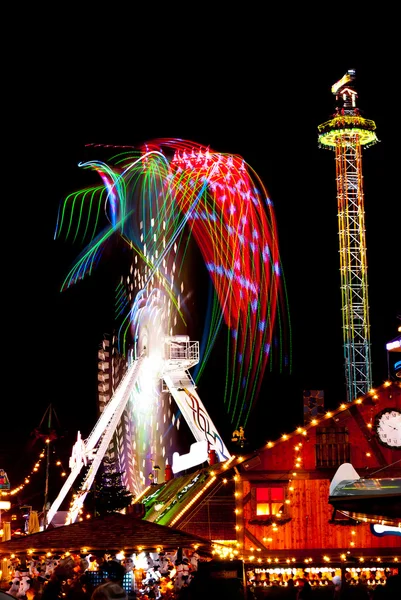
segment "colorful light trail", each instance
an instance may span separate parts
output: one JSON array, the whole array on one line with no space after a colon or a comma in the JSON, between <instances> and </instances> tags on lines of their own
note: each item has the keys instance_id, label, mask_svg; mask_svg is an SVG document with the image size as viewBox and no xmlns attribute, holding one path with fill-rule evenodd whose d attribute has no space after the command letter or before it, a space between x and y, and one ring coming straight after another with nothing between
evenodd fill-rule
<instances>
[{"instance_id":1,"label":"colorful light trail","mask_svg":"<svg viewBox=\"0 0 401 600\"><path fill-rule=\"evenodd\" d=\"M79 191L67 197L61 208L55 236L87 243L65 280L62 289L66 289L93 272L107 244L111 244L115 234L121 236L133 251L133 271L130 278L136 278L138 287L150 295L153 289L160 289L167 298L165 331L171 336L178 323L185 328L189 312L182 295L186 256L190 244L196 243L212 282L214 291L205 326L207 335L197 379L201 377L220 330L228 331L224 404L233 426L246 425L259 393L265 368L273 363L273 356L290 369L290 329L284 280L279 251L277 226L272 203L260 178L241 156L217 152L191 141L171 139L155 139L146 143L138 150L125 148L106 162L90 161L79 166L99 173L103 185ZM126 354L132 339L132 307L134 303L126 284L126 291L118 290L119 337L121 352Z\"/></svg>"}]
</instances>

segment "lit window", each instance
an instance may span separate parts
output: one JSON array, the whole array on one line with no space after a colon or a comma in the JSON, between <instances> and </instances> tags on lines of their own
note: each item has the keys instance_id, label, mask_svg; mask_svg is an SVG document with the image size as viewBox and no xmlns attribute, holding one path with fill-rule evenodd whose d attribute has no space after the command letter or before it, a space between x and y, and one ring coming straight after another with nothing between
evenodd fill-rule
<instances>
[{"instance_id":1,"label":"lit window","mask_svg":"<svg viewBox=\"0 0 401 600\"><path fill-rule=\"evenodd\" d=\"M256 516L271 516L276 515L284 510L283 506L285 497L284 494L285 490L284 487L258 487L256 490Z\"/></svg>"}]
</instances>

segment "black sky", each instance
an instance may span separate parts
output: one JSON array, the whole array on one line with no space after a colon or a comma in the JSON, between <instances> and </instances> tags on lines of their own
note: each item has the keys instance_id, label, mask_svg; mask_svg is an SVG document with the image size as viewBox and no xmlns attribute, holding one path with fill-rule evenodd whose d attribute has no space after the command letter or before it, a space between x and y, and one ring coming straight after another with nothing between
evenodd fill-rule
<instances>
[{"instance_id":1,"label":"black sky","mask_svg":"<svg viewBox=\"0 0 401 600\"><path fill-rule=\"evenodd\" d=\"M7 160L3 165L8 185L3 256L4 394L1 406L0 468L5 468L15 486L31 467L37 451L27 454L31 431L38 426L48 405L52 403L67 437L59 442L59 453L68 458L78 428L86 438L96 421L96 359L98 344L108 328L107 313L110 297L99 272L67 293L59 294L61 283L78 250L53 240L59 201L89 181L77 164L87 157L86 143L135 145L158 136L194 140L214 150L242 155L261 177L275 206L282 260L288 291L293 340L293 374L289 376L268 375L248 434L265 440L291 429L302 420L302 390L323 388L329 408L345 400L334 154L317 148L317 126L334 113L334 99L329 88L350 68L356 69L358 104L365 116L376 121L379 143L363 153L371 332L374 385L379 385L387 378L386 342L395 336L400 314L398 172L388 167L394 156L393 112L396 92L389 86L387 55L383 49L358 55L345 49L328 59L316 45L308 54L296 40L282 53L280 43L269 50L265 45L239 47L233 36L226 48L205 44L183 46L166 40L149 55L141 47L118 52L114 45L99 55L93 46L75 46L70 37L52 63L48 46L26 55L23 72L11 73L7 109L2 118L11 125L6 136ZM205 406L213 395L212 383L203 381L199 390ZM221 411L214 420L225 424Z\"/></svg>"}]
</instances>

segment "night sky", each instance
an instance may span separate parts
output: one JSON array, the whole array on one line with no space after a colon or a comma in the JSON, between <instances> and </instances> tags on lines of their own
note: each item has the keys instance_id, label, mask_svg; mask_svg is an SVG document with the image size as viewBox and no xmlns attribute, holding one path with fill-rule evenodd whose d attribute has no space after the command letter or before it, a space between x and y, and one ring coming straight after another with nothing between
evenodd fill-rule
<instances>
[{"instance_id":1,"label":"night sky","mask_svg":"<svg viewBox=\"0 0 401 600\"><path fill-rule=\"evenodd\" d=\"M386 342L396 336L401 311L399 285L399 204L398 174L388 167L394 151L391 91L380 54L360 57L344 51L334 59L324 59L317 50L305 57L294 44L290 63L278 51L267 56L251 44L233 54L198 50L197 54L170 49L168 60L159 55L159 62L130 64L128 49L114 61L111 47L105 61L91 60L90 48L61 55L57 67L28 53L24 73L10 76L12 91L4 118L14 125L6 137L8 157L5 172L9 188L7 203L6 240L3 251L3 400L1 404L0 468L7 470L12 486L17 486L30 471L40 448L30 434L39 425L50 402L54 406L62 435L55 446L66 467L78 428L86 438L97 420L97 349L104 333L109 333L113 290L106 285L118 267L111 260L86 280L61 295L59 288L79 249L53 239L59 203L67 194L98 180L77 166L89 157L86 144L136 145L159 136L193 140L218 151L242 155L263 180L275 207L292 326L293 364L292 374L267 373L246 437L256 444L291 430L302 421L302 394L305 389L324 389L327 408L337 407L345 399L334 153L317 148L317 126L331 117L336 104L329 88L351 68L356 68L358 103L363 115L375 121L380 143L363 152L363 162L373 376L375 386L387 379ZM205 376L198 390L206 408L215 395L212 376ZM221 408L210 414L226 435L229 429ZM41 504L40 493L27 501ZM89 156L97 159L95 149Z\"/></svg>"}]
</instances>

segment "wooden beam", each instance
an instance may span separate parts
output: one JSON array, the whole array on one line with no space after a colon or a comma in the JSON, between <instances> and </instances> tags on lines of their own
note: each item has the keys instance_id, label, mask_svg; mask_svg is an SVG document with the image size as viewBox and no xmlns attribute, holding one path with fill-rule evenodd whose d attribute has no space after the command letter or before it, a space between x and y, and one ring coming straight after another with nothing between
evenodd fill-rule
<instances>
[{"instance_id":1,"label":"wooden beam","mask_svg":"<svg viewBox=\"0 0 401 600\"><path fill-rule=\"evenodd\" d=\"M383 454L379 444L376 439L371 429L367 427L367 425L360 413L358 409L357 405L351 405L349 409L350 414L360 429L368 443L370 448L374 455L380 466L386 466L387 462Z\"/></svg>"},{"instance_id":2,"label":"wooden beam","mask_svg":"<svg viewBox=\"0 0 401 600\"><path fill-rule=\"evenodd\" d=\"M244 532L246 537L257 547L267 551L268 550L263 543L259 540L246 528L244 528Z\"/></svg>"}]
</instances>

